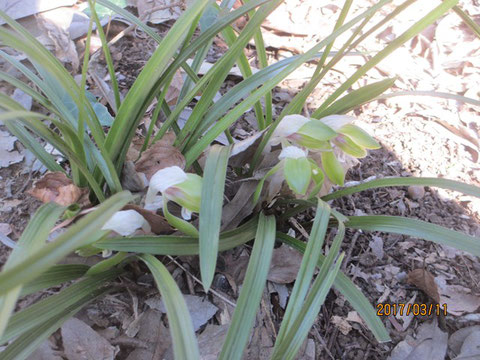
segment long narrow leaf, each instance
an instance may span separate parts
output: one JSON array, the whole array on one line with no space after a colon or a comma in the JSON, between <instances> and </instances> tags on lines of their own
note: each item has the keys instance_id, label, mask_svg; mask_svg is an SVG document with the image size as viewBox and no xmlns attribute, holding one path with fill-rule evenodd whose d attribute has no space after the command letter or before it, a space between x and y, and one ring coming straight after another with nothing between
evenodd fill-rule
<instances>
[{"instance_id":1,"label":"long narrow leaf","mask_svg":"<svg viewBox=\"0 0 480 360\"><path fill-rule=\"evenodd\" d=\"M0 294L3 294L9 290L21 284L27 283L35 278L65 256L80 247L90 245L97 241L108 232L100 229L104 224L115 212L119 210L132 199L132 195L128 191L124 191L113 196L100 205L97 210L87 215L61 235L53 242L46 245L41 249L14 266L0 273Z\"/></svg>"},{"instance_id":2,"label":"long narrow leaf","mask_svg":"<svg viewBox=\"0 0 480 360\"><path fill-rule=\"evenodd\" d=\"M281 343L284 339L296 318L302 309L303 303L313 278L314 272L321 254L330 215L330 207L324 202L318 199L316 214L309 239L306 248L293 290L290 296L289 303L283 318L282 324L277 337L277 342Z\"/></svg>"},{"instance_id":3,"label":"long narrow leaf","mask_svg":"<svg viewBox=\"0 0 480 360\"><path fill-rule=\"evenodd\" d=\"M450 99L465 103L472 104L470 105L480 106L480 100L478 100L456 94L434 91L396 91L391 93L381 95L371 100L373 101L390 98L398 96L409 96L413 97L420 96L425 96L442 98L446 99Z\"/></svg>"},{"instance_id":4,"label":"long narrow leaf","mask_svg":"<svg viewBox=\"0 0 480 360\"><path fill-rule=\"evenodd\" d=\"M346 227L360 229L368 231L378 231L394 233L406 235L431 241L443 245L447 245L460 250L466 251L478 256L480 255L480 238L471 236L433 224L424 221L395 216L351 216L346 224Z\"/></svg>"},{"instance_id":5,"label":"long narrow leaf","mask_svg":"<svg viewBox=\"0 0 480 360\"><path fill-rule=\"evenodd\" d=\"M319 118L324 110L331 104L345 91L362 76L368 72L373 67L407 41L422 31L444 14L451 8L457 4L459 0L444 0L441 4L431 11L394 40L359 69L348 79L331 95L324 102L312 115L313 118Z\"/></svg>"},{"instance_id":6,"label":"long narrow leaf","mask_svg":"<svg viewBox=\"0 0 480 360\"><path fill-rule=\"evenodd\" d=\"M223 347L218 360L230 360L241 359L249 338L255 319L255 315L260 304L261 299L269 269L275 240L275 218L272 216L265 216L261 214L259 220L255 241L243 285Z\"/></svg>"},{"instance_id":7,"label":"long narrow leaf","mask_svg":"<svg viewBox=\"0 0 480 360\"><path fill-rule=\"evenodd\" d=\"M191 318L183 296L175 281L163 264L150 254L145 254L138 257L144 261L151 271L161 295L166 308L170 332L172 338L174 355L176 359L190 359L194 360L200 358L198 347Z\"/></svg>"},{"instance_id":8,"label":"long narrow leaf","mask_svg":"<svg viewBox=\"0 0 480 360\"><path fill-rule=\"evenodd\" d=\"M380 319L377 315L376 311L365 296L346 275L339 271L334 281L334 286L345 298L359 314L365 322L367 326L372 332L379 342L384 342L391 341L388 332ZM277 239L290 246L301 253L305 253L306 244L302 242L282 233L277 232ZM326 259L322 254L319 259L318 265L319 269Z\"/></svg>"},{"instance_id":9,"label":"long narrow leaf","mask_svg":"<svg viewBox=\"0 0 480 360\"><path fill-rule=\"evenodd\" d=\"M300 348L316 318L321 307L338 273L342 259L342 255L337 262L336 266L332 271L332 267L340 249L345 233L345 227L342 221L337 219L339 226L338 231L335 237L328 253L313 284L305 303L302 301L299 313L294 320L286 330L286 334L283 341L276 341L272 358L293 359Z\"/></svg>"},{"instance_id":10,"label":"long narrow leaf","mask_svg":"<svg viewBox=\"0 0 480 360\"><path fill-rule=\"evenodd\" d=\"M325 276L317 276L313 286L298 317L296 318L294 323L285 340L276 347L272 356L272 360L280 359L293 360L298 352L316 318L321 307L332 285L335 278L339 271L344 255L343 253L338 259L335 265L327 270Z\"/></svg>"},{"instance_id":11,"label":"long narrow leaf","mask_svg":"<svg viewBox=\"0 0 480 360\"><path fill-rule=\"evenodd\" d=\"M43 321L38 323L38 325L25 332L7 347L1 354L3 360L22 360L27 359L32 352L39 346L67 320L74 315L86 305L97 297L110 291L112 288L104 287L97 289L90 289L87 293L82 296L80 300L73 304L68 306L64 304L60 304L51 315Z\"/></svg>"},{"instance_id":12,"label":"long narrow leaf","mask_svg":"<svg viewBox=\"0 0 480 360\"><path fill-rule=\"evenodd\" d=\"M40 207L30 221L9 257L3 268L4 272L25 260L27 257L36 252L44 245L51 229L53 227L65 208L53 203L49 203ZM22 284L17 284L19 285L12 289L4 295L0 297L0 338L1 338L9 320L10 316L14 309L17 300L22 289Z\"/></svg>"},{"instance_id":13,"label":"long narrow leaf","mask_svg":"<svg viewBox=\"0 0 480 360\"><path fill-rule=\"evenodd\" d=\"M200 261L200 269L202 281L205 291L208 291L214 276L217 258L223 200L227 165L231 149L231 147L216 146L211 147L206 161L202 186L199 225Z\"/></svg>"},{"instance_id":14,"label":"long narrow leaf","mask_svg":"<svg viewBox=\"0 0 480 360\"><path fill-rule=\"evenodd\" d=\"M207 133L207 134L188 150L185 155L187 165L191 164L216 137L225 130L267 92L271 90L290 73L292 72L303 63L314 57L321 49L350 28L355 24L376 11L392 0L381 0L378 4L374 5L370 9L359 15L344 25L313 47L308 51L300 56L288 66L280 73L267 80L264 85L254 92L246 99L238 105L224 117L217 122ZM265 145L262 140L263 147Z\"/></svg>"},{"instance_id":15,"label":"long narrow leaf","mask_svg":"<svg viewBox=\"0 0 480 360\"><path fill-rule=\"evenodd\" d=\"M100 241L93 245L98 248L117 251L156 254L157 255L175 255L182 256L199 254L199 243L198 238L182 236L167 235L163 236L144 236L122 237L111 238ZM235 229L221 234L219 244L219 251L224 251L235 247L254 239L257 225L256 218Z\"/></svg>"},{"instance_id":16,"label":"long narrow leaf","mask_svg":"<svg viewBox=\"0 0 480 360\"><path fill-rule=\"evenodd\" d=\"M41 300L27 308L16 313L12 316L4 335L0 340L1 345L29 330L32 329L46 321L50 318L55 316L60 311L75 304L91 294L93 289L99 289L107 282L113 279L119 275L121 271L115 269L93 276L89 277L70 286L57 294Z\"/></svg>"},{"instance_id":17,"label":"long narrow leaf","mask_svg":"<svg viewBox=\"0 0 480 360\"><path fill-rule=\"evenodd\" d=\"M255 32L268 15L280 4L281 0L272 0L272 1L260 7L255 14L242 31L240 35L230 47L226 54L209 70L182 101L172 113L171 117L176 117L181 111L204 86L201 99L195 107L185 126L182 130L183 137L184 139L195 130L202 119L210 104L232 67L243 51L249 40L254 36ZM190 138L189 143L195 140Z\"/></svg>"},{"instance_id":18,"label":"long narrow leaf","mask_svg":"<svg viewBox=\"0 0 480 360\"><path fill-rule=\"evenodd\" d=\"M344 114L384 93L384 92L394 85L396 78L392 78L370 84L355 90L351 92L335 102L323 111L316 115L320 118L334 114Z\"/></svg>"},{"instance_id":19,"label":"long narrow leaf","mask_svg":"<svg viewBox=\"0 0 480 360\"><path fill-rule=\"evenodd\" d=\"M123 101L113 124L107 136L105 145L118 169L123 165L123 161L136 128L145 111L155 95L155 86L157 81L165 70L186 34L192 20L198 16L209 2L208 0L198 0L191 4L174 25L167 35L161 42L159 46L147 63Z\"/></svg>"},{"instance_id":20,"label":"long narrow leaf","mask_svg":"<svg viewBox=\"0 0 480 360\"><path fill-rule=\"evenodd\" d=\"M64 264L60 265L55 265L40 275L39 277L23 286L20 296L25 296L36 292L40 290L46 289L81 277L89 270L89 266L80 264Z\"/></svg>"},{"instance_id":21,"label":"long narrow leaf","mask_svg":"<svg viewBox=\"0 0 480 360\"><path fill-rule=\"evenodd\" d=\"M440 178L433 178L424 177L426 178L408 177L393 177L391 178L385 178L368 181L361 184L342 189L322 197L323 201L327 201L349 195L362 191L375 188L394 186L408 186L412 185L437 187L461 192L468 195L480 197L480 188L476 186L470 185L457 181Z\"/></svg>"}]
</instances>

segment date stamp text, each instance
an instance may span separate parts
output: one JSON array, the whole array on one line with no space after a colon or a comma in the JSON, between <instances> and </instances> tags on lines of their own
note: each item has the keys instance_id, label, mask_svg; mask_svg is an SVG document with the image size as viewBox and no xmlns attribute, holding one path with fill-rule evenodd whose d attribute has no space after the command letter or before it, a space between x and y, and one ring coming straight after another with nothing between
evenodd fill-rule
<instances>
[{"instance_id":1,"label":"date stamp text","mask_svg":"<svg viewBox=\"0 0 480 360\"><path fill-rule=\"evenodd\" d=\"M442 314L446 316L447 314L447 304L425 304L397 303L378 303L377 306L377 316L391 316L389 315L398 316L407 316L411 315L416 316L427 316L436 315L438 316Z\"/></svg>"}]
</instances>

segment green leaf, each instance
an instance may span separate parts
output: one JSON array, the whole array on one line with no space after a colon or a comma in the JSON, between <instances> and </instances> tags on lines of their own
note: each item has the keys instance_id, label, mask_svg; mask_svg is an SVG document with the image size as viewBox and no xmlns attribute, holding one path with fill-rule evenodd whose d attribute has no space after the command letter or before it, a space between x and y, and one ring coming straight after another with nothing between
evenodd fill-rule
<instances>
[{"instance_id":1,"label":"green leaf","mask_svg":"<svg viewBox=\"0 0 480 360\"><path fill-rule=\"evenodd\" d=\"M461 192L468 195L480 197L480 188L476 186L470 185L457 181L440 178L434 178L400 177L393 177L389 178L385 178L369 181L364 183L339 190L325 196L321 198L326 201L353 194L362 191L375 188L394 186L408 186L412 185L425 186L438 187Z\"/></svg>"},{"instance_id":2,"label":"green leaf","mask_svg":"<svg viewBox=\"0 0 480 360\"><path fill-rule=\"evenodd\" d=\"M33 254L27 257L21 262L10 268L0 273L0 284L1 294L21 284L29 282L67 255L80 247L93 244L108 232L100 230L104 224L115 212L119 210L133 198L131 194L127 191L123 191L113 196L100 205L97 210L87 215L72 226L67 231L61 235L53 242L49 243Z\"/></svg>"},{"instance_id":3,"label":"green leaf","mask_svg":"<svg viewBox=\"0 0 480 360\"><path fill-rule=\"evenodd\" d=\"M20 296L25 296L36 292L40 290L46 289L81 277L86 273L89 268L87 265L77 264L63 264L59 265L55 265L50 268L34 280L24 285L21 292Z\"/></svg>"},{"instance_id":4,"label":"green leaf","mask_svg":"<svg viewBox=\"0 0 480 360\"><path fill-rule=\"evenodd\" d=\"M338 114L344 114L358 107L363 104L368 102L380 95L393 86L397 78L390 78L367 85L352 91L351 92L335 102L323 111L316 113L314 117L318 119L329 115Z\"/></svg>"},{"instance_id":5,"label":"green leaf","mask_svg":"<svg viewBox=\"0 0 480 360\"><path fill-rule=\"evenodd\" d=\"M227 129L236 120L256 102L269 91L273 89L276 85L303 63L314 58L321 49L350 28L356 23L369 15L374 13L381 7L392 0L382 0L366 11L353 19L328 36L304 54L303 54L290 63L285 69L269 79L258 89L252 92L250 96L239 104L226 115L222 118L197 142L192 147L186 151L185 156L187 165L192 164L210 143L221 133ZM258 149L255 157L258 158L273 132L278 121L278 118L271 126Z\"/></svg>"},{"instance_id":6,"label":"green leaf","mask_svg":"<svg viewBox=\"0 0 480 360\"><path fill-rule=\"evenodd\" d=\"M450 99L465 103L471 104L476 106L480 106L480 101L475 99L455 94L443 92L431 91L396 91L390 93L381 95L371 100L373 101L390 98L398 96L410 96L415 98L416 102L421 102L417 100L417 96L426 96L442 98L446 99Z\"/></svg>"},{"instance_id":7,"label":"green leaf","mask_svg":"<svg viewBox=\"0 0 480 360\"><path fill-rule=\"evenodd\" d=\"M259 182L256 188L253 199L254 204L256 204L257 203L259 199L265 182L267 178L271 176L281 169L282 165L281 162L279 162L267 172L264 176Z\"/></svg>"},{"instance_id":8,"label":"green leaf","mask_svg":"<svg viewBox=\"0 0 480 360\"><path fill-rule=\"evenodd\" d=\"M173 344L174 357L177 359L190 359L194 360L200 358L198 346L189 312L182 294L179 289L176 283L164 265L157 259L151 255L145 254L138 257L145 262L152 274L162 297L163 302L166 308L169 324L169 328Z\"/></svg>"},{"instance_id":9,"label":"green leaf","mask_svg":"<svg viewBox=\"0 0 480 360\"><path fill-rule=\"evenodd\" d=\"M92 299L96 297L95 293L107 282L118 276L122 272L115 269L93 276L87 278L72 285L55 295L43 299L25 309L21 310L12 316L4 335L0 340L0 344L3 344L15 337L40 325L49 319L56 316L61 311L76 305L80 301L85 301L85 299Z\"/></svg>"},{"instance_id":10,"label":"green leaf","mask_svg":"<svg viewBox=\"0 0 480 360\"><path fill-rule=\"evenodd\" d=\"M272 359L283 359L294 360L296 355L306 338L310 329L314 322L327 295L330 290L334 280L339 271L344 254L341 254L333 267L326 268L327 259L320 270L323 275L318 275L300 313L283 342L277 342L272 357ZM328 255L333 259L333 253Z\"/></svg>"},{"instance_id":11,"label":"green leaf","mask_svg":"<svg viewBox=\"0 0 480 360\"><path fill-rule=\"evenodd\" d=\"M326 174L331 181L336 184L343 186L345 174L342 166L332 151L321 152L321 157L323 168Z\"/></svg>"},{"instance_id":12,"label":"green leaf","mask_svg":"<svg viewBox=\"0 0 480 360\"><path fill-rule=\"evenodd\" d=\"M200 268L201 278L205 290L207 293L213 279L216 266L222 211L224 192L226 173L229 156L232 148L215 145L209 150L205 166L202 187L201 203L199 217Z\"/></svg>"},{"instance_id":13,"label":"green leaf","mask_svg":"<svg viewBox=\"0 0 480 360\"><path fill-rule=\"evenodd\" d=\"M117 251L145 253L160 255L170 255L174 256L199 255L199 245L198 238L194 237L167 235L162 236L146 236L118 237L106 239L95 243L94 246L100 249L107 249ZM255 238L255 231L257 224L256 217L236 229L222 233L220 236L219 247L219 251L224 251L243 244Z\"/></svg>"},{"instance_id":14,"label":"green leaf","mask_svg":"<svg viewBox=\"0 0 480 360\"><path fill-rule=\"evenodd\" d=\"M348 79L331 95L324 102L311 116L318 119L320 115L324 116L323 111L339 97L343 93L351 87L360 77L364 75L372 68L411 38L415 36L446 13L451 8L457 4L459 0L445 0L438 6L423 17L399 36L397 37L359 69Z\"/></svg>"},{"instance_id":15,"label":"green leaf","mask_svg":"<svg viewBox=\"0 0 480 360\"><path fill-rule=\"evenodd\" d=\"M163 214L168 223L173 227L179 230L185 234L190 236L197 237L199 236L199 233L195 226L188 222L182 219L171 214L168 208L168 200L166 196L163 196Z\"/></svg>"},{"instance_id":16,"label":"green leaf","mask_svg":"<svg viewBox=\"0 0 480 360\"><path fill-rule=\"evenodd\" d=\"M88 293L84 295L81 299L71 306L64 306L64 304L60 304L51 315L38 325L25 332L7 347L2 353L2 360L22 360L27 359L32 352L39 346L67 320L74 315L93 299L108 292L112 288L105 287L97 289L89 289Z\"/></svg>"},{"instance_id":17,"label":"green leaf","mask_svg":"<svg viewBox=\"0 0 480 360\"><path fill-rule=\"evenodd\" d=\"M295 320L298 316L301 310L312 280L319 258L321 254L330 215L330 207L324 202L318 199L316 213L312 228L299 271L289 301L276 341L279 344L284 341Z\"/></svg>"},{"instance_id":18,"label":"green leaf","mask_svg":"<svg viewBox=\"0 0 480 360\"><path fill-rule=\"evenodd\" d=\"M30 255L35 253L44 246L51 229L61 215L65 208L53 203L49 203L40 207L30 221L9 257L3 268L3 271L9 270L26 259ZM22 284L18 284L17 286L0 296L0 338L1 338L9 320L10 316L14 310L16 302L22 290Z\"/></svg>"},{"instance_id":19,"label":"green leaf","mask_svg":"<svg viewBox=\"0 0 480 360\"><path fill-rule=\"evenodd\" d=\"M443 245L447 245L457 249L469 252L474 255L480 256L480 238L474 237L433 224L418 220L394 216L351 216L346 224L346 227L360 229L367 231L377 231L395 233L428 240Z\"/></svg>"},{"instance_id":20,"label":"green leaf","mask_svg":"<svg viewBox=\"0 0 480 360\"><path fill-rule=\"evenodd\" d=\"M333 143L338 146L341 150L347 154L357 158L362 158L366 156L367 154L366 150L362 147L361 147L351 140L349 137L341 135L334 140L333 139Z\"/></svg>"},{"instance_id":21,"label":"green leaf","mask_svg":"<svg viewBox=\"0 0 480 360\"><path fill-rule=\"evenodd\" d=\"M254 324L256 312L259 306L269 270L275 239L275 217L260 215L257 232L255 236L255 241L245 278L227 335L218 360L228 359L229 360L242 359L243 353L249 339L251 330Z\"/></svg>"},{"instance_id":22,"label":"green leaf","mask_svg":"<svg viewBox=\"0 0 480 360\"><path fill-rule=\"evenodd\" d=\"M352 141L361 147L369 149L376 149L380 148L380 145L365 131L359 127L355 125L351 124L346 124L339 129L338 132L349 137Z\"/></svg>"},{"instance_id":23,"label":"green leaf","mask_svg":"<svg viewBox=\"0 0 480 360\"><path fill-rule=\"evenodd\" d=\"M285 159L284 168L284 175L288 185L292 191L298 194L304 195L307 190L311 180L311 167L310 163L306 157L298 158L299 159L287 158Z\"/></svg>"},{"instance_id":24,"label":"green leaf","mask_svg":"<svg viewBox=\"0 0 480 360\"><path fill-rule=\"evenodd\" d=\"M177 139L177 144L183 139L196 130L196 136L189 138L189 145L195 144L197 137L201 135L200 131L198 127L214 96L223 83L230 70L239 57L242 56L244 49L248 42L254 35L258 28L267 16L280 4L280 0L272 0L258 9L242 31L237 39L229 48L226 54L206 73L172 113L171 118L175 118L179 115L181 111L199 91L203 89L202 96L181 132L179 141Z\"/></svg>"},{"instance_id":25,"label":"green leaf","mask_svg":"<svg viewBox=\"0 0 480 360\"><path fill-rule=\"evenodd\" d=\"M291 306L295 306L300 309L299 313L289 325L287 333L281 341L277 337L272 358L275 359L276 354L281 354L282 358L291 359L293 360L295 356L308 334L332 285L339 271L343 255L337 260L336 266L332 269L335 260L339 252L345 233L345 227L342 221L337 219L339 227L331 246L328 255L320 268L320 270L304 303L302 298L300 303ZM308 256L307 251L304 257Z\"/></svg>"},{"instance_id":26,"label":"green leaf","mask_svg":"<svg viewBox=\"0 0 480 360\"><path fill-rule=\"evenodd\" d=\"M480 26L466 13L459 7L454 5L453 9L454 11L462 20L473 32L479 39L480 37Z\"/></svg>"},{"instance_id":27,"label":"green leaf","mask_svg":"<svg viewBox=\"0 0 480 360\"><path fill-rule=\"evenodd\" d=\"M320 121L313 120L306 123L297 131L297 133L313 138L319 141L327 141L332 139L336 137L337 133L331 128L327 125Z\"/></svg>"},{"instance_id":28,"label":"green leaf","mask_svg":"<svg viewBox=\"0 0 480 360\"><path fill-rule=\"evenodd\" d=\"M88 10L91 10L93 18L95 22L97 29L97 33L100 37L103 51L107 65L107 68L110 76L110 80L112 85L113 94L115 99L115 104L112 105L116 114L121 102L119 89L111 54L108 47L108 43L99 18L98 14L96 10L103 6L99 5L94 6L91 0L89 0L89 6ZM115 4L122 7L126 6L126 0L116 0L119 2L123 2L123 4ZM107 7L107 11L110 11Z\"/></svg>"},{"instance_id":29,"label":"green leaf","mask_svg":"<svg viewBox=\"0 0 480 360\"><path fill-rule=\"evenodd\" d=\"M391 340L387 331L381 320L377 315L376 311L365 296L346 275L339 271L334 281L334 286L345 298L359 314L365 322L368 327L373 333L379 342L386 342ZM279 232L277 232L277 239L290 246L301 253L305 253L306 246L304 242L295 239L289 236ZM321 255L317 266L321 267L325 260L325 256Z\"/></svg>"},{"instance_id":30,"label":"green leaf","mask_svg":"<svg viewBox=\"0 0 480 360\"><path fill-rule=\"evenodd\" d=\"M209 2L208 0L198 0L191 4L175 23L158 47L141 72L126 96L118 111L117 115L105 141L105 145L112 157L117 169L121 169L125 155L133 137L139 121L143 116L148 106L155 96L156 91L161 90L156 88L156 83L167 68L172 58L179 47L189 28L191 23L203 10Z\"/></svg>"},{"instance_id":31,"label":"green leaf","mask_svg":"<svg viewBox=\"0 0 480 360\"><path fill-rule=\"evenodd\" d=\"M123 252L119 252L114 255L108 258L97 263L89 268L86 274L87 275L93 275L106 271L119 264L128 256L128 254Z\"/></svg>"}]
</instances>

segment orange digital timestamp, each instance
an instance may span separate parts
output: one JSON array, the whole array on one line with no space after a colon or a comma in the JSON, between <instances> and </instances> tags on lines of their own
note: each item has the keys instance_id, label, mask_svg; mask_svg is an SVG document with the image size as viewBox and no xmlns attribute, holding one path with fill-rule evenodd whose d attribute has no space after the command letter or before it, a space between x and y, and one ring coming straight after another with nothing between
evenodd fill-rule
<instances>
[{"instance_id":1,"label":"orange digital timestamp","mask_svg":"<svg viewBox=\"0 0 480 360\"><path fill-rule=\"evenodd\" d=\"M378 303L377 306L377 316L388 316L392 315L394 316L398 315L402 316L405 315L422 316L426 316L437 315L438 316L442 314L446 316L447 314L447 304L430 304L390 303Z\"/></svg>"}]
</instances>

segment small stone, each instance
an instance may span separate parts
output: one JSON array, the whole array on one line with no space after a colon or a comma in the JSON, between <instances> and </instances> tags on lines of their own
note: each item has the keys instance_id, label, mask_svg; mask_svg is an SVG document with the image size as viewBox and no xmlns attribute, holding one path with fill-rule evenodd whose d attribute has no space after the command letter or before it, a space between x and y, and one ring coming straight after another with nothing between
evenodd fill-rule
<instances>
[{"instance_id":1,"label":"small stone","mask_svg":"<svg viewBox=\"0 0 480 360\"><path fill-rule=\"evenodd\" d=\"M420 199L424 197L425 193L424 187L420 186L413 186L413 185L408 187L408 192L409 196L412 200L416 200Z\"/></svg>"}]
</instances>

